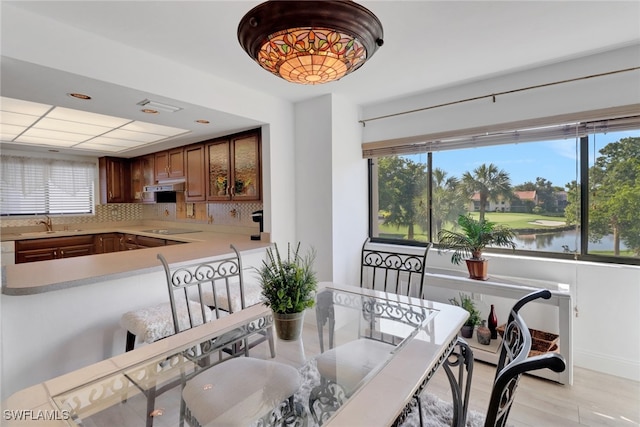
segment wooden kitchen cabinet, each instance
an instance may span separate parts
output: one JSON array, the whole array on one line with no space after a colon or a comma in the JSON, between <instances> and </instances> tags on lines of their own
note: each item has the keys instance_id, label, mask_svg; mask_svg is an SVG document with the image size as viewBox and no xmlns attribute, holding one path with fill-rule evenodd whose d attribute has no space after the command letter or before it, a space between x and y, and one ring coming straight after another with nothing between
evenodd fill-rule
<instances>
[{"instance_id":1,"label":"wooden kitchen cabinet","mask_svg":"<svg viewBox=\"0 0 640 427\"><path fill-rule=\"evenodd\" d=\"M162 246L166 246L166 239L145 236L137 235L136 237L136 241L138 248L149 248Z\"/></svg>"},{"instance_id":2,"label":"wooden kitchen cabinet","mask_svg":"<svg viewBox=\"0 0 640 427\"><path fill-rule=\"evenodd\" d=\"M207 191L207 200L228 200L245 201L261 200L261 140L259 131L254 131L247 133L239 134L228 139L214 140L206 145L206 163L208 168Z\"/></svg>"},{"instance_id":3,"label":"wooden kitchen cabinet","mask_svg":"<svg viewBox=\"0 0 640 427\"><path fill-rule=\"evenodd\" d=\"M137 242L137 236L134 234L124 234L121 239L121 243L120 250L132 250L139 249Z\"/></svg>"},{"instance_id":4,"label":"wooden kitchen cabinet","mask_svg":"<svg viewBox=\"0 0 640 427\"><path fill-rule=\"evenodd\" d=\"M102 204L111 203L125 203L129 201L131 181L130 176L130 165L128 159L109 157L100 157L99 162L100 200Z\"/></svg>"},{"instance_id":5,"label":"wooden kitchen cabinet","mask_svg":"<svg viewBox=\"0 0 640 427\"><path fill-rule=\"evenodd\" d=\"M201 201L205 201L206 197L205 174L205 148L204 144L199 144L195 145L187 146L184 150L186 172L185 201L190 202Z\"/></svg>"},{"instance_id":6,"label":"wooden kitchen cabinet","mask_svg":"<svg viewBox=\"0 0 640 427\"><path fill-rule=\"evenodd\" d=\"M155 180L164 180L178 178L182 178L185 176L184 167L184 149L182 147L166 151L155 153L154 161L155 175Z\"/></svg>"},{"instance_id":7,"label":"wooden kitchen cabinet","mask_svg":"<svg viewBox=\"0 0 640 427\"><path fill-rule=\"evenodd\" d=\"M95 251L96 254L105 253L116 252L121 250L122 233L104 233L100 234L94 235Z\"/></svg>"},{"instance_id":8,"label":"wooden kitchen cabinet","mask_svg":"<svg viewBox=\"0 0 640 427\"><path fill-rule=\"evenodd\" d=\"M154 193L150 192L144 192L144 187L148 185L155 185L155 169L154 164L155 156L152 154L131 159L131 201L139 203L151 203L155 202Z\"/></svg>"},{"instance_id":9,"label":"wooden kitchen cabinet","mask_svg":"<svg viewBox=\"0 0 640 427\"><path fill-rule=\"evenodd\" d=\"M80 236L74 236L36 239L22 240L16 241L16 263L22 263L73 257L80 256L90 255L94 253L94 235L82 235Z\"/></svg>"}]
</instances>

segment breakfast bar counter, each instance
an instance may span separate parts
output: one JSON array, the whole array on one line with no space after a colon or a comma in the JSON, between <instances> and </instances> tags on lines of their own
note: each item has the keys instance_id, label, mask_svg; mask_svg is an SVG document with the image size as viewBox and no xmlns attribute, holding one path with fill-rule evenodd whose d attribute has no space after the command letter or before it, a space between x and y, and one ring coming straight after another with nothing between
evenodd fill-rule
<instances>
[{"instance_id":1,"label":"breakfast bar counter","mask_svg":"<svg viewBox=\"0 0 640 427\"><path fill-rule=\"evenodd\" d=\"M123 313L167 301L167 288L165 273L157 256L159 252L173 264L231 254L231 243L241 252L245 283L255 281L254 268L261 265L268 242L268 236L264 236L262 241L251 241L250 234L226 233L213 227L199 226L200 232L155 236L185 242L185 244L171 245L2 266L2 292L0 300L0 325L3 345L0 351L1 383L0 400L21 389L123 353L125 349L126 331L119 325ZM107 226L81 231L90 234L111 232L151 237L155 234L144 231L168 225L145 224ZM13 243L7 240L13 237L27 239L38 238L36 234L16 237L3 230L3 243ZM59 232L56 237L68 232Z\"/></svg>"},{"instance_id":2,"label":"breakfast bar counter","mask_svg":"<svg viewBox=\"0 0 640 427\"><path fill-rule=\"evenodd\" d=\"M54 233L56 237L116 232L133 234L152 237L163 237L183 242L188 244L162 246L161 248L151 248L91 255L2 266L2 293L6 295L29 295L96 283L106 280L161 270L161 266L157 259L158 252L165 253L178 262L201 259L230 253L230 244L234 245L241 252L264 249L269 244L264 241L252 241L248 235L205 231L194 232L185 230L185 233L166 234L159 230L151 230L149 225L75 231L62 231ZM41 238L53 235L42 233L27 233L19 234L3 233L2 241Z\"/></svg>"}]
</instances>

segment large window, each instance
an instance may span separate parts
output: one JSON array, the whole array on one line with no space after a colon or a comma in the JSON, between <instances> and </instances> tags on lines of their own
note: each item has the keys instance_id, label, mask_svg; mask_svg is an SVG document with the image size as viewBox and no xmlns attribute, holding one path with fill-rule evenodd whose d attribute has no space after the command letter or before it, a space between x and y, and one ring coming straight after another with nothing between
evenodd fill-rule
<instances>
[{"instance_id":1,"label":"large window","mask_svg":"<svg viewBox=\"0 0 640 427\"><path fill-rule=\"evenodd\" d=\"M566 137L559 137L561 126L515 132L510 142L503 132L492 141L489 137L477 144L469 143L473 138L451 143L425 144L425 152L371 156L371 235L373 239L437 243L438 230L455 228L458 215L467 214L512 227L517 233L517 250L594 260L629 263L640 261L640 126L620 126L620 130L606 131L583 124L565 125Z\"/></svg>"},{"instance_id":2,"label":"large window","mask_svg":"<svg viewBox=\"0 0 640 427\"><path fill-rule=\"evenodd\" d=\"M11 156L0 156L1 171L0 188L0 215L5 216L15 215L68 214L92 214L94 210L94 188L96 176L96 167L94 163Z\"/></svg>"}]
</instances>

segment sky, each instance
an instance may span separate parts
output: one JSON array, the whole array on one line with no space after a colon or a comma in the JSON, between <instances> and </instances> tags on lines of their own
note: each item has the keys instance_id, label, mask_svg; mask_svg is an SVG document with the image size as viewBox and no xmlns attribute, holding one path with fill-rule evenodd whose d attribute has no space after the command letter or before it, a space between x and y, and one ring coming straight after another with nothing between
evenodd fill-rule
<instances>
[{"instance_id":1,"label":"sky","mask_svg":"<svg viewBox=\"0 0 640 427\"><path fill-rule=\"evenodd\" d=\"M564 187L568 183L577 179L576 152L576 139L571 139L562 140L501 145L460 150L442 151L433 153L433 167L445 170L448 176L453 176L460 178L467 171L471 172L480 165L492 163L509 174L513 186L529 181L534 183L537 177L543 177L556 186ZM630 131L605 134L596 134L595 139L596 151L611 142L615 142L624 137L633 136L640 137L640 131ZM426 162L426 154L411 156L414 161ZM593 145L593 138L590 138L590 152ZM594 156L590 154L590 165Z\"/></svg>"}]
</instances>

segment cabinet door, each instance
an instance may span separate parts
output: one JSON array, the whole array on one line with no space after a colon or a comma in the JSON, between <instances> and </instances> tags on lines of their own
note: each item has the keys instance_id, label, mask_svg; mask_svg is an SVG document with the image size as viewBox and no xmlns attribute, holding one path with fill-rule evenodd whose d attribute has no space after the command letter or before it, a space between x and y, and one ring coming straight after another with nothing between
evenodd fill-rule
<instances>
[{"instance_id":1,"label":"cabinet door","mask_svg":"<svg viewBox=\"0 0 640 427\"><path fill-rule=\"evenodd\" d=\"M94 244L83 244L79 245L66 246L58 249L58 258L67 258L80 256L93 255L94 253Z\"/></svg>"},{"instance_id":2,"label":"cabinet door","mask_svg":"<svg viewBox=\"0 0 640 427\"><path fill-rule=\"evenodd\" d=\"M130 175L128 159L123 159L107 157L103 157L99 159L101 199L101 203L126 203L129 199Z\"/></svg>"},{"instance_id":3,"label":"cabinet door","mask_svg":"<svg viewBox=\"0 0 640 427\"><path fill-rule=\"evenodd\" d=\"M169 178L181 178L185 176L184 156L184 152L183 148L169 150L168 154L169 170Z\"/></svg>"},{"instance_id":4,"label":"cabinet door","mask_svg":"<svg viewBox=\"0 0 640 427\"><path fill-rule=\"evenodd\" d=\"M185 155L186 171L186 186L185 199L187 202L200 201L204 201L206 197L205 180L205 175L204 168L205 164L204 157L204 145L188 146L184 151Z\"/></svg>"},{"instance_id":5,"label":"cabinet door","mask_svg":"<svg viewBox=\"0 0 640 427\"><path fill-rule=\"evenodd\" d=\"M141 157L141 166L142 172L143 186L151 185L155 184L154 156L155 155L149 155ZM154 193L150 192L144 192L143 190L141 200L144 203L151 203L155 202Z\"/></svg>"},{"instance_id":6,"label":"cabinet door","mask_svg":"<svg viewBox=\"0 0 640 427\"><path fill-rule=\"evenodd\" d=\"M161 180L169 178L169 154L166 150L162 152L159 152L154 154L154 160L155 180Z\"/></svg>"},{"instance_id":7,"label":"cabinet door","mask_svg":"<svg viewBox=\"0 0 640 427\"><path fill-rule=\"evenodd\" d=\"M117 233L103 233L105 234L95 235L95 253L108 253L113 252L120 251L120 245L121 235Z\"/></svg>"},{"instance_id":8,"label":"cabinet door","mask_svg":"<svg viewBox=\"0 0 640 427\"><path fill-rule=\"evenodd\" d=\"M165 239L158 238L138 235L136 237L136 241L139 248L150 248L154 247L165 246L166 242Z\"/></svg>"},{"instance_id":9,"label":"cabinet door","mask_svg":"<svg viewBox=\"0 0 640 427\"><path fill-rule=\"evenodd\" d=\"M153 185L155 182L154 155L148 155L133 159L131 163L131 200L140 203L147 203L154 202L154 194L150 192L144 192L144 187L148 185Z\"/></svg>"},{"instance_id":10,"label":"cabinet door","mask_svg":"<svg viewBox=\"0 0 640 427\"><path fill-rule=\"evenodd\" d=\"M52 260L57 258L57 248L43 248L45 249L21 250L16 251L16 255L15 260L16 263L23 263L40 261L47 260Z\"/></svg>"},{"instance_id":11,"label":"cabinet door","mask_svg":"<svg viewBox=\"0 0 640 427\"><path fill-rule=\"evenodd\" d=\"M261 175L260 166L260 141L258 134L248 135L233 140L231 147L233 152L232 157L232 167L233 185L231 191L233 200L260 200L261 194L261 184L260 179Z\"/></svg>"},{"instance_id":12,"label":"cabinet door","mask_svg":"<svg viewBox=\"0 0 640 427\"><path fill-rule=\"evenodd\" d=\"M229 147L230 141L223 140L218 142L207 144L206 151L208 172L207 185L207 200L229 200L231 196L228 187L230 180L230 151Z\"/></svg>"}]
</instances>

